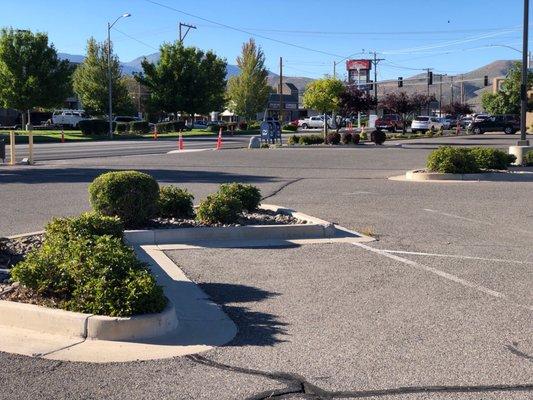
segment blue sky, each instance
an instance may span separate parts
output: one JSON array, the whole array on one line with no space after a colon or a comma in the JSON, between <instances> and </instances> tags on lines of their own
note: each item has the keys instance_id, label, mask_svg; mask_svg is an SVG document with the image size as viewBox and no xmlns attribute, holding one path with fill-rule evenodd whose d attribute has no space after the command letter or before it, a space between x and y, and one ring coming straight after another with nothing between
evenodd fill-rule
<instances>
[{"instance_id":1,"label":"blue sky","mask_svg":"<svg viewBox=\"0 0 533 400\"><path fill-rule=\"evenodd\" d=\"M162 7L148 0L2 0L0 25L46 32L60 53L84 54L87 37L94 36L98 41L106 38L106 24L125 12L130 12L132 17L120 21L112 35L116 51L123 62L155 52L161 43L176 40L178 21L196 25L198 29L189 33L185 44L213 50L233 65L242 45L253 33L265 52L269 69L277 72L279 56L284 57L285 75L317 77L332 73L333 62L354 53L375 51L385 60L379 65L380 80L418 73L417 69L432 67L438 72L455 74L476 68L498 59L514 59L520 57L519 53L509 49L489 46L496 44L520 48L523 0L401 0L267 0L152 0L171 8ZM243 30L249 33L229 29L195 17L197 16ZM353 58L366 57L360 53ZM338 72L344 70L341 62ZM286 42L296 46L291 46L279 42Z\"/></svg>"}]
</instances>

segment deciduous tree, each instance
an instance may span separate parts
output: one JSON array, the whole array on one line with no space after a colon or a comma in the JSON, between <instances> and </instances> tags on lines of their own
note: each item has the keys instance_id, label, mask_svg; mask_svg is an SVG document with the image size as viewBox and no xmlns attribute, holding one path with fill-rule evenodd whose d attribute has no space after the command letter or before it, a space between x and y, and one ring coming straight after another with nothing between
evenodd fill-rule
<instances>
[{"instance_id":1,"label":"deciduous tree","mask_svg":"<svg viewBox=\"0 0 533 400\"><path fill-rule=\"evenodd\" d=\"M262 111L266 106L271 89L267 82L268 72L265 66L265 57L263 51L258 47L253 39L251 39L242 45L242 53L237 59L237 64L240 69L240 74L229 79L227 93L227 99L231 107L238 115L243 116L247 121L255 118L258 112Z\"/></svg>"},{"instance_id":2,"label":"deciduous tree","mask_svg":"<svg viewBox=\"0 0 533 400\"><path fill-rule=\"evenodd\" d=\"M226 62L211 51L205 52L194 47L185 47L178 41L172 44L163 44L160 48L160 60L156 63L151 63L145 59L142 63L143 72L136 75L136 79L150 91L149 105L152 111L165 113L184 112L190 115L195 113L206 114L214 110L218 110L223 106L226 83Z\"/></svg>"},{"instance_id":3,"label":"deciduous tree","mask_svg":"<svg viewBox=\"0 0 533 400\"><path fill-rule=\"evenodd\" d=\"M76 69L73 76L73 84L74 90L79 97L85 109L89 111L104 114L108 112L109 105L108 84L108 67L107 56L108 48L107 43L99 43L93 38L89 38L87 45L87 52L85 60ZM118 56L111 54L111 73L112 93L113 111L119 114L129 114L134 112L134 108L132 100L129 95L122 72Z\"/></svg>"},{"instance_id":4,"label":"deciduous tree","mask_svg":"<svg viewBox=\"0 0 533 400\"><path fill-rule=\"evenodd\" d=\"M442 112L446 114L450 114L454 116L464 115L471 114L473 111L472 107L468 104L459 102L455 102L453 103L442 106L441 111Z\"/></svg>"},{"instance_id":5,"label":"deciduous tree","mask_svg":"<svg viewBox=\"0 0 533 400\"><path fill-rule=\"evenodd\" d=\"M380 107L400 115L402 116L403 124L403 131L405 134L406 128L406 122L407 116L428 106L431 101L434 101L434 97L423 94L417 93L410 95L404 92L397 93L393 92L385 95L379 102Z\"/></svg>"},{"instance_id":6,"label":"deciduous tree","mask_svg":"<svg viewBox=\"0 0 533 400\"><path fill-rule=\"evenodd\" d=\"M376 106L376 99L370 95L368 91L359 90L359 89L353 86L347 86L339 96L339 104L337 112L340 117L345 118L352 118L361 112L365 112ZM340 128L341 124L337 122L337 132Z\"/></svg>"},{"instance_id":7,"label":"deciduous tree","mask_svg":"<svg viewBox=\"0 0 533 400\"><path fill-rule=\"evenodd\" d=\"M69 62L60 60L53 45L49 44L47 35L43 33L34 33L27 31L8 29L1 29L0 34L0 106L7 108L12 108L22 112L22 121L25 125L26 111L39 107L48 108L60 105L71 93L70 77L72 72Z\"/></svg>"},{"instance_id":8,"label":"deciduous tree","mask_svg":"<svg viewBox=\"0 0 533 400\"><path fill-rule=\"evenodd\" d=\"M331 112L337 112L340 105L340 97L345 89L343 82L335 78L328 77L326 78L318 79L309 84L304 93L303 102L304 107L316 110L324 114L324 134L327 134L327 117L326 113Z\"/></svg>"}]
</instances>

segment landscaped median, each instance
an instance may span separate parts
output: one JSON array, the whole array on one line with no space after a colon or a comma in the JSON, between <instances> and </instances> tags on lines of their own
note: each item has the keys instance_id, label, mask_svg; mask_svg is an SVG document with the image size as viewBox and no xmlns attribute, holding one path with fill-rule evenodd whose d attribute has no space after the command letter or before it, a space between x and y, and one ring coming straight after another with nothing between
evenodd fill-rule
<instances>
[{"instance_id":1,"label":"landscaped median","mask_svg":"<svg viewBox=\"0 0 533 400\"><path fill-rule=\"evenodd\" d=\"M193 208L193 195L185 189L172 186L160 187L150 175L135 171L119 171L99 175L89 187L90 201L94 210L75 217L55 219L48 223L44 232L0 240L0 269L9 271L8 278L0 282L0 351L64 360L100 362L123 361L171 357L199 352L228 342L236 333L235 324L163 253L165 249L208 247L282 246L337 241L368 241L372 239L322 220L289 209L261 204L261 193L255 186L228 182Z\"/></svg>"},{"instance_id":2,"label":"landscaped median","mask_svg":"<svg viewBox=\"0 0 533 400\"><path fill-rule=\"evenodd\" d=\"M515 161L516 157L501 150L485 147L481 147L463 148L459 147L443 146L433 151L428 157L426 165L426 169L407 171L405 175L393 177L389 179L396 180L419 181L533 181L533 173L529 171L517 170L510 171L509 168Z\"/></svg>"}]
</instances>

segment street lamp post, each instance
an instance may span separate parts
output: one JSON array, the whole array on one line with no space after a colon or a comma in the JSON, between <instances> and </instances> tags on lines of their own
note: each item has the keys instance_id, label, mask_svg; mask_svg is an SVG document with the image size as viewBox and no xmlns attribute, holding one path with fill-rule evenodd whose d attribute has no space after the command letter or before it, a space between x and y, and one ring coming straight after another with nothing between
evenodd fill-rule
<instances>
[{"instance_id":1,"label":"street lamp post","mask_svg":"<svg viewBox=\"0 0 533 400\"><path fill-rule=\"evenodd\" d=\"M522 71L521 94L521 135L519 143L518 141L518 146L529 146L529 142L526 138L526 123L528 100L527 96L528 70L528 40L529 18L529 0L524 0L524 7L523 38L522 61Z\"/></svg>"},{"instance_id":2,"label":"street lamp post","mask_svg":"<svg viewBox=\"0 0 533 400\"><path fill-rule=\"evenodd\" d=\"M112 111L113 113L112 106L112 83L111 60L111 43L110 32L112 28L120 19L129 17L132 15L129 13L125 13L119 17L112 23L108 23L108 28L107 53L108 75L108 85L109 107L108 109L109 113L108 117L109 127L109 131L108 133L109 139L113 139Z\"/></svg>"}]
</instances>

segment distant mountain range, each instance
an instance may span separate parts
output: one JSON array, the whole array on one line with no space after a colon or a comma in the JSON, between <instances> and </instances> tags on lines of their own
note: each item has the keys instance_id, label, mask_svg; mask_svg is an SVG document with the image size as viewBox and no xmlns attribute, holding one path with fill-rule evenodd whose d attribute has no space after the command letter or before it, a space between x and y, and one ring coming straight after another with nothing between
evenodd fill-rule
<instances>
[{"instance_id":1,"label":"distant mountain range","mask_svg":"<svg viewBox=\"0 0 533 400\"><path fill-rule=\"evenodd\" d=\"M131 75L142 71L141 63L145 58L149 61L153 63L157 62L160 57L159 51L148 55L139 57L129 62L122 62L121 65L123 74ZM312 78L300 77L284 77L284 82L288 83L292 83L302 92L303 92L307 84L313 80ZM66 59L74 63L82 63L85 57L82 55L78 55L65 53L59 53L59 58ZM237 75L241 72L237 65L229 64L227 66L227 78ZM269 71L268 84L275 87L279 84L279 75Z\"/></svg>"},{"instance_id":2,"label":"distant mountain range","mask_svg":"<svg viewBox=\"0 0 533 400\"><path fill-rule=\"evenodd\" d=\"M474 106L479 106L482 93L488 90L492 90L492 86L484 87L483 82L484 75L488 76L490 83L494 77L505 76L516 60L499 60L464 74L442 76L442 94L443 104L451 101L451 87L453 81L454 100L459 100L461 95L461 85L460 81L464 81L464 96L466 101ZM397 80L386 81L378 85L378 94L382 95L385 93L403 91L410 93L417 91L425 90L425 83L428 75L424 73L404 78L404 88L397 88ZM158 52L145 56L139 57L129 62L121 63L123 74L131 74L142 71L141 62L145 58L151 62L157 62L160 56ZM302 94L308 84L315 79L304 77L294 77L284 76L283 81L287 83L293 83ZM430 92L439 100L440 94L440 74L434 73L434 83L430 88ZM75 63L80 63L84 60L85 56L63 53L59 53L60 57ZM238 75L240 71L237 65L227 64L227 78ZM279 80L279 75L269 71L268 82L270 86L277 87Z\"/></svg>"}]
</instances>

